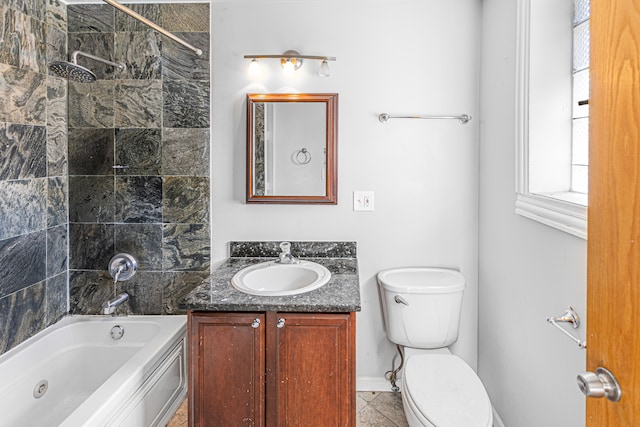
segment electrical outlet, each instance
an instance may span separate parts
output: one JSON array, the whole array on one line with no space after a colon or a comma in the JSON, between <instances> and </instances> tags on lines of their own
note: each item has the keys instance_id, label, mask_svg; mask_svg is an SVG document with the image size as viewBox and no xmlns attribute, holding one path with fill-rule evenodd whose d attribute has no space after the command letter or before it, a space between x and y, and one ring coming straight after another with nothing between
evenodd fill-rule
<instances>
[{"instance_id":1,"label":"electrical outlet","mask_svg":"<svg viewBox=\"0 0 640 427\"><path fill-rule=\"evenodd\" d=\"M353 191L353 207L354 211L374 211L374 191Z\"/></svg>"}]
</instances>

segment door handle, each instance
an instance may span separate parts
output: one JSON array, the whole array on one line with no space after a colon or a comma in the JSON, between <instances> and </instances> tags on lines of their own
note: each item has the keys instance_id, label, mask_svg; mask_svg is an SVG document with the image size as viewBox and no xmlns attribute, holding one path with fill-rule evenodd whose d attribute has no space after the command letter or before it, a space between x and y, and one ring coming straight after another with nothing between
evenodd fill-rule
<instances>
[{"instance_id":1,"label":"door handle","mask_svg":"<svg viewBox=\"0 0 640 427\"><path fill-rule=\"evenodd\" d=\"M616 378L607 368L598 367L595 373L591 372L585 372L577 376L577 382L580 389L585 396L589 397L600 398L605 397L611 401L616 402L620 400L622 393L622 391Z\"/></svg>"},{"instance_id":2,"label":"door handle","mask_svg":"<svg viewBox=\"0 0 640 427\"><path fill-rule=\"evenodd\" d=\"M259 318L255 318L251 324L251 327L255 329L260 327L260 324L261 322Z\"/></svg>"}]
</instances>

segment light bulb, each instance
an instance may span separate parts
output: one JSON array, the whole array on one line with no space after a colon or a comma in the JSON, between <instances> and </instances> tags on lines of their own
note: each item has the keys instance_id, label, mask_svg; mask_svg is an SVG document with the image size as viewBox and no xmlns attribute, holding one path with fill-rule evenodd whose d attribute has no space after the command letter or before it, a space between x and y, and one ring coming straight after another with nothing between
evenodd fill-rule
<instances>
[{"instance_id":1,"label":"light bulb","mask_svg":"<svg viewBox=\"0 0 640 427\"><path fill-rule=\"evenodd\" d=\"M249 75L254 76L256 76L260 74L260 65L257 60L256 58L255 58L251 60L248 71Z\"/></svg>"},{"instance_id":2,"label":"light bulb","mask_svg":"<svg viewBox=\"0 0 640 427\"><path fill-rule=\"evenodd\" d=\"M318 75L320 77L329 77L330 75L330 70L328 64L326 60L322 60L322 62L319 68Z\"/></svg>"},{"instance_id":3,"label":"light bulb","mask_svg":"<svg viewBox=\"0 0 640 427\"><path fill-rule=\"evenodd\" d=\"M295 67L292 61L290 60L286 60L286 61L283 65L283 74L287 76L292 76L295 70Z\"/></svg>"}]
</instances>

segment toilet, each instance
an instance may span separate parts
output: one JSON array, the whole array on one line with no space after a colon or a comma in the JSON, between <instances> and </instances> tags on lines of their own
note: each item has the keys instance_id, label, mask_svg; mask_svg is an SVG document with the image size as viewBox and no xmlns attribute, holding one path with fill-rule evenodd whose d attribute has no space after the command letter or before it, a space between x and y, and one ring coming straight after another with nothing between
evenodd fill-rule
<instances>
[{"instance_id":1,"label":"toilet","mask_svg":"<svg viewBox=\"0 0 640 427\"><path fill-rule=\"evenodd\" d=\"M492 406L483 385L473 369L460 358L449 351L448 346L457 342L465 281L464 276L457 271L443 268L412 267L385 270L377 274L377 280L380 287L383 312L387 335L391 341L404 348L404 361L402 385L402 398L405 414L410 427L491 427L493 423Z\"/></svg>"}]
</instances>

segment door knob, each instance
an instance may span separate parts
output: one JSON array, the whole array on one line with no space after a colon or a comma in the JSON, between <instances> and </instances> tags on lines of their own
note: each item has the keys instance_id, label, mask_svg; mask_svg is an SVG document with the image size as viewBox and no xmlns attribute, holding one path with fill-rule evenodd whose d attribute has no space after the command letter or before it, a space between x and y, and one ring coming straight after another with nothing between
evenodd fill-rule
<instances>
[{"instance_id":1,"label":"door knob","mask_svg":"<svg viewBox=\"0 0 640 427\"><path fill-rule=\"evenodd\" d=\"M261 322L259 318L255 318L251 324L251 327L255 329L260 327L260 324Z\"/></svg>"},{"instance_id":2,"label":"door knob","mask_svg":"<svg viewBox=\"0 0 640 427\"><path fill-rule=\"evenodd\" d=\"M578 375L577 380L578 386L584 395L588 397L600 398L605 397L611 401L616 402L620 400L622 392L618 382L614 375L606 368L598 367L595 373L591 372L586 372Z\"/></svg>"}]
</instances>

